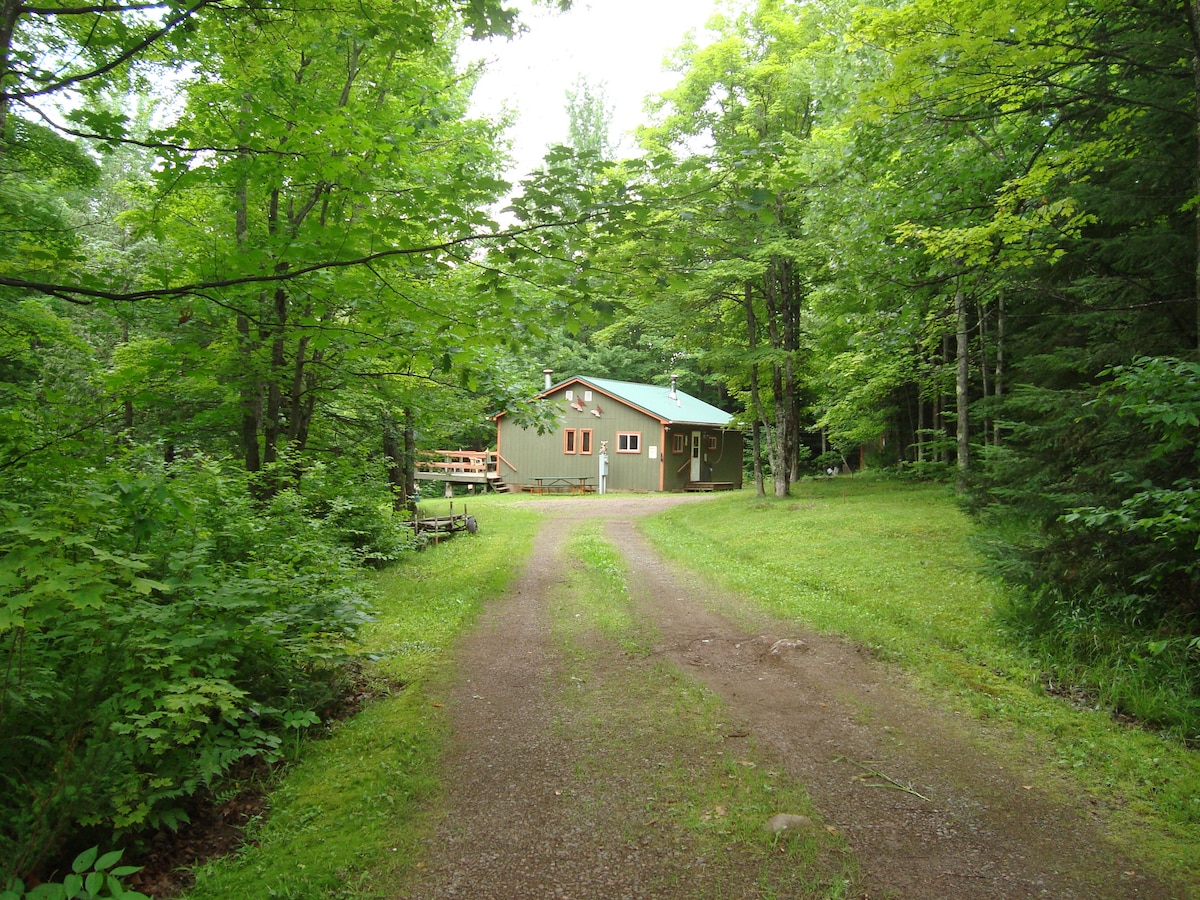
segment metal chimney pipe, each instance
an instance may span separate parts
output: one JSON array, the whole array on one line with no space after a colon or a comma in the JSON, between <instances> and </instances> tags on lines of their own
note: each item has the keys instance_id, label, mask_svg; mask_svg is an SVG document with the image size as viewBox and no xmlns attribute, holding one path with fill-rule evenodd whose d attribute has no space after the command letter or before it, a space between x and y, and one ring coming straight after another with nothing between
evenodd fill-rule
<instances>
[{"instance_id":1,"label":"metal chimney pipe","mask_svg":"<svg viewBox=\"0 0 1200 900\"><path fill-rule=\"evenodd\" d=\"M544 390L548 391L552 386L552 378L553 370L548 368L543 370L544 380Z\"/></svg>"}]
</instances>

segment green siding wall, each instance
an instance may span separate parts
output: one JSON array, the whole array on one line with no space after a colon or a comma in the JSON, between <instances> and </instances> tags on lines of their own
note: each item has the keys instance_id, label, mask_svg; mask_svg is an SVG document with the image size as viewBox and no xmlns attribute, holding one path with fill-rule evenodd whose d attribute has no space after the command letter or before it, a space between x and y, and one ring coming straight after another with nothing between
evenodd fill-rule
<instances>
[{"instance_id":1,"label":"green siding wall","mask_svg":"<svg viewBox=\"0 0 1200 900\"><path fill-rule=\"evenodd\" d=\"M557 408L558 428L541 436L535 430L517 427L506 416L499 419L498 440L500 454L516 468L516 472L501 463L501 475L507 483L530 487L536 477L557 476L572 477L586 475L598 479L601 442L608 441L609 465L608 490L658 491L659 460L650 460L650 446L658 446L661 436L658 421L598 391L591 391L591 400L585 400L582 390L573 389L575 398L583 403L583 410L574 409L562 390L547 398ZM578 431L591 429L592 445L590 454L564 452L565 432L569 428ZM617 453L617 435L622 432L639 433L641 438L640 452L636 454ZM599 417L591 412L599 407Z\"/></svg>"},{"instance_id":2,"label":"green siding wall","mask_svg":"<svg viewBox=\"0 0 1200 900\"><path fill-rule=\"evenodd\" d=\"M533 487L536 477L567 477L590 476L598 484L600 443L608 441L609 470L608 487L610 491L659 491L661 477L664 490L682 490L689 478L690 456L672 453L671 430L664 439L661 422L597 390L587 399L579 385L571 387L576 399L582 401L583 410L573 408L563 389L547 397L557 411L557 428L540 436L536 430L517 427L506 415L498 419L498 450L503 459L500 468L501 477L512 486ZM702 481L729 481L741 485L742 459L742 437L739 432L708 428L673 427L689 435L693 429L702 431ZM592 430L592 453L565 453L565 429ZM640 434L640 450L637 454L617 452L619 432ZM717 435L717 450L707 450L708 435ZM657 458L650 458L653 447Z\"/></svg>"}]
</instances>

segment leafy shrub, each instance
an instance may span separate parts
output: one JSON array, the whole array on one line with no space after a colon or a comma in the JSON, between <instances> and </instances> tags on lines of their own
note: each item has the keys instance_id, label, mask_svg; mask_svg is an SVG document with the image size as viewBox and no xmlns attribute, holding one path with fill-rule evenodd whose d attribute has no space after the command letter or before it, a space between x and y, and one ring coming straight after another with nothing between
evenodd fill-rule
<instances>
[{"instance_id":1,"label":"leafy shrub","mask_svg":"<svg viewBox=\"0 0 1200 900\"><path fill-rule=\"evenodd\" d=\"M103 898L125 898L129 900L150 900L144 894L125 888L122 879L139 871L140 867L130 866L116 866L122 855L123 851L113 851L100 856L97 847L92 847L77 856L72 865L72 872L66 876L62 882L46 882L27 891L21 879L11 879L0 892L0 900L99 900Z\"/></svg>"},{"instance_id":2,"label":"leafy shrub","mask_svg":"<svg viewBox=\"0 0 1200 900\"><path fill-rule=\"evenodd\" d=\"M349 641L367 617L368 598L357 570L363 551L338 542L346 533L312 514L312 505L298 491L282 491L264 504L252 500L244 477L202 457L168 466L136 454L103 471L26 487L22 499L0 499L0 828L0 879L32 874L78 830L122 832L176 826L186 821L189 798L215 785L245 759L278 759L284 734L333 698Z\"/></svg>"},{"instance_id":3,"label":"leafy shrub","mask_svg":"<svg viewBox=\"0 0 1200 900\"><path fill-rule=\"evenodd\" d=\"M394 510L393 500L384 470L384 463L379 462L372 472L329 463L312 465L304 471L302 494L306 513L329 529L329 537L353 551L360 559L373 562L391 561L414 548L414 531L408 527L407 516Z\"/></svg>"},{"instance_id":4,"label":"leafy shrub","mask_svg":"<svg viewBox=\"0 0 1200 900\"><path fill-rule=\"evenodd\" d=\"M1200 490L1195 479L1200 472L1200 364L1171 358L1143 358L1128 366L1116 367L1108 373L1115 376L1111 387L1096 401L1108 414L1132 419L1143 428L1145 457L1137 472L1119 470L1112 475L1113 498L1105 504L1075 507L1061 518L1068 532L1092 541L1116 560L1114 581L1126 583L1140 593L1167 594L1187 613L1200 614Z\"/></svg>"},{"instance_id":5,"label":"leafy shrub","mask_svg":"<svg viewBox=\"0 0 1200 900\"><path fill-rule=\"evenodd\" d=\"M1061 678L1087 678L1098 695L1116 709L1200 742L1200 490L1200 364L1167 357L1142 358L1102 373L1108 380L1089 395L1029 391L1019 399L1028 414L1012 430L1012 447L991 452L992 482L983 496L993 517L996 559L1005 577L1022 588L1008 618L1042 652ZM1042 432L1056 436L1054 442L1045 441Z\"/></svg>"}]
</instances>

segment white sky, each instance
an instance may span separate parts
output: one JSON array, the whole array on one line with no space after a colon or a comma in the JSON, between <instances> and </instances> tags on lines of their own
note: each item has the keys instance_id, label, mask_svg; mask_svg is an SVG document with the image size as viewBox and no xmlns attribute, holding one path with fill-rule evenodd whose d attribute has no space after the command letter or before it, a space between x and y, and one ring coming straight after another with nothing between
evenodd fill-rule
<instances>
[{"instance_id":1,"label":"white sky","mask_svg":"<svg viewBox=\"0 0 1200 900\"><path fill-rule=\"evenodd\" d=\"M663 70L664 58L682 43L688 30L695 29L699 37L708 18L715 12L715 0L575 0L573 8L564 14L531 7L527 1L520 3L527 32L512 41L468 42L462 51L464 61L482 58L490 61L473 100L478 113L497 115L506 106L518 115L508 135L513 141L514 164L509 180L519 180L540 162L548 145L567 142L566 92L582 74L593 84L603 83L609 107L613 107L612 138L622 151L630 154L635 146L627 134L644 121L642 110L645 97L673 86L679 75Z\"/></svg>"}]
</instances>

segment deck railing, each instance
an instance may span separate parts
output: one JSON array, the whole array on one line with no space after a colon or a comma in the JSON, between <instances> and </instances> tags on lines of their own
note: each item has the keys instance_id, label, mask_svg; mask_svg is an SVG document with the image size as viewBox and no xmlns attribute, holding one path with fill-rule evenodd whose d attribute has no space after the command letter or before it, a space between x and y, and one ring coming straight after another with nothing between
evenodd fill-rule
<instances>
[{"instance_id":1,"label":"deck railing","mask_svg":"<svg viewBox=\"0 0 1200 900\"><path fill-rule=\"evenodd\" d=\"M418 473L449 476L458 475L468 475L490 477L499 477L499 465L498 454L490 451L438 450L419 451L416 466Z\"/></svg>"}]
</instances>

